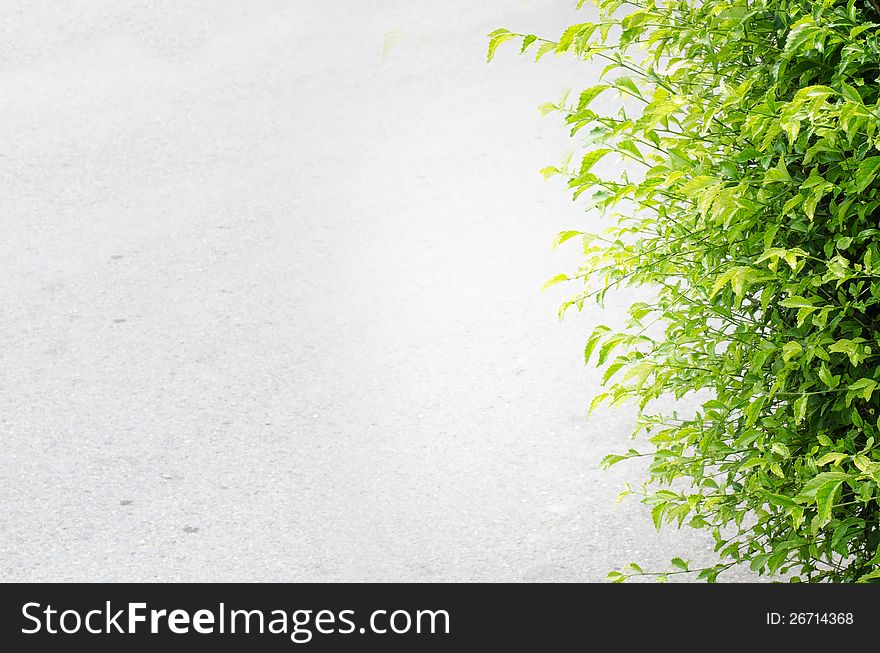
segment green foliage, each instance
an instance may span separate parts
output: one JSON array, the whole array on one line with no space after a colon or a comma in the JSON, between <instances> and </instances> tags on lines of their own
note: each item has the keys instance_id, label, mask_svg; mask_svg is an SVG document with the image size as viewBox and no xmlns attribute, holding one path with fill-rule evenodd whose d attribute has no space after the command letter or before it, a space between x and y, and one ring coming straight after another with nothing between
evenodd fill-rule
<instances>
[{"instance_id":1,"label":"green foliage","mask_svg":"<svg viewBox=\"0 0 880 653\"><path fill-rule=\"evenodd\" d=\"M543 170L545 176L562 174L575 195L609 224L601 233L562 232L556 244L580 242L585 256L580 269L550 281L583 284L560 312L594 300L602 305L607 293L625 285L656 288L655 300L630 305L628 326L621 332L599 326L586 343L585 360L603 365L606 389L591 406L634 399L639 408L636 432L647 450L606 457L605 466L638 456L650 458L648 477L640 487L626 489L650 507L654 523L708 529L716 539L717 565L696 570L677 557L662 576L694 573L710 581L735 564L800 581L868 582L880 580L880 390L880 8L875 0L636 0L595 0L599 20L570 26L556 41L500 29L491 35L490 59L502 42L518 39L523 52L566 54L606 65L599 81L568 101L542 109L560 113L582 149L568 164ZM614 582L646 573L635 564L609 575ZM591 109L616 95L615 111ZM616 157L625 164L616 171L605 164Z\"/></svg>"}]
</instances>

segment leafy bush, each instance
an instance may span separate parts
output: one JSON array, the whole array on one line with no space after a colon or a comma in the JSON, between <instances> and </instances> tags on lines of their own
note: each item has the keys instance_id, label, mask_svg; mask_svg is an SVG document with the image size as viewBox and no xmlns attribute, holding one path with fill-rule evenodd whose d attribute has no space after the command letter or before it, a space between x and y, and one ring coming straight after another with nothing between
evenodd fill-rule
<instances>
[{"instance_id":1,"label":"leafy bush","mask_svg":"<svg viewBox=\"0 0 880 653\"><path fill-rule=\"evenodd\" d=\"M792 581L876 582L880 577L880 366L880 52L880 6L873 0L705 0L651 1L596 0L599 20L570 26L557 41L501 29L490 34L489 59L501 43L517 38L523 52L568 54L606 64L600 83L583 90L574 100L543 107L561 113L582 148L574 161L542 172L566 177L569 187L610 225L600 233L562 232L556 242L582 242L584 259L578 272L549 280L584 284L560 312L595 299L601 306L608 291L630 285L654 287L656 300L629 305L629 323L622 332L599 326L588 339L584 357L603 366L606 389L591 406L636 398L639 408L635 434L649 449L606 457L605 466L642 455L651 460L646 482L628 490L649 506L656 527L669 522L712 531L718 564L694 571L676 557L669 573L695 573L711 582L726 569L743 562L759 573L786 574ZM617 112L595 113L595 99L606 92L620 95ZM602 176L600 161L616 155L626 161L625 173ZM617 582L633 575L652 575L635 565L609 575ZM675 411L656 408L658 398L687 398Z\"/></svg>"}]
</instances>

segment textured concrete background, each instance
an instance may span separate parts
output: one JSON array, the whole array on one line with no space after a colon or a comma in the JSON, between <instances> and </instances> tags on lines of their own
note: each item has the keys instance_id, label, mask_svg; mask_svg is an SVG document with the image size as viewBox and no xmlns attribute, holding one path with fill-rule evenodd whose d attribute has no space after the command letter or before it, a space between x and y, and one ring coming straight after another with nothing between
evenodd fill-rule
<instances>
[{"instance_id":1,"label":"textured concrete background","mask_svg":"<svg viewBox=\"0 0 880 653\"><path fill-rule=\"evenodd\" d=\"M534 108L567 87L588 84L597 71L562 60L533 64L504 49L493 66L484 65L487 32L501 25L549 33L577 20L572 0L317 1L84 0L0 3L0 240L3 256L0 290L0 580L179 581L599 580L618 563L665 564L673 555L712 560L706 538L695 532L655 533L645 509L636 502L613 503L624 480L640 475L634 467L597 470L603 454L629 446L630 411L585 416L597 379L582 364L582 345L593 324L615 318L594 313L557 323L555 307L568 291L540 294L541 283L573 260L548 247L558 229L584 226L585 218L560 187L543 183L536 169L562 159L569 147L563 127L539 118Z\"/></svg>"}]
</instances>

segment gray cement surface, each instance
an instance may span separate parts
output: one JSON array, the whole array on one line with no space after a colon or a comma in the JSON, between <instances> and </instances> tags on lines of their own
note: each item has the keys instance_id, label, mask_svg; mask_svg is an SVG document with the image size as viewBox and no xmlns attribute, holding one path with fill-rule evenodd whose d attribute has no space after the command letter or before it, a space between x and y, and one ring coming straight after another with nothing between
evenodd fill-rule
<instances>
[{"instance_id":1,"label":"gray cement surface","mask_svg":"<svg viewBox=\"0 0 880 653\"><path fill-rule=\"evenodd\" d=\"M631 410L585 415L598 375L582 365L582 346L594 323L617 319L622 306L556 321L556 306L571 290L540 293L542 281L572 264L572 252L551 252L550 243L559 229L583 227L588 220L561 186L543 182L536 170L559 161L570 148L564 127L534 110L569 86L587 85L598 71L563 59L535 65L507 48L491 66L485 65L486 33L499 25L551 34L579 19L571 1L367 0L0 2L0 240L3 256L0 290L0 579L8 581L593 581L632 559L656 568L678 554L699 563L713 560L707 537L691 531L655 533L644 506L614 500L625 480L640 477L637 468L597 469L603 455L630 446Z\"/></svg>"}]
</instances>

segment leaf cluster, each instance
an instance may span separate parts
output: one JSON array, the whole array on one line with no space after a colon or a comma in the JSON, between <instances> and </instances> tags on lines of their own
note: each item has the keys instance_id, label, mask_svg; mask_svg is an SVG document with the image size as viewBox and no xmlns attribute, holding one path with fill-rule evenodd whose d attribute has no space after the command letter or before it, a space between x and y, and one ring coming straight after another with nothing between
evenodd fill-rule
<instances>
[{"instance_id":1,"label":"leaf cluster","mask_svg":"<svg viewBox=\"0 0 880 653\"><path fill-rule=\"evenodd\" d=\"M567 163L542 170L544 176L562 176L575 196L608 225L597 233L563 231L556 243L579 243L584 255L579 269L550 280L579 286L560 311L580 310L624 285L655 288L654 300L632 304L626 329L597 328L586 343L585 360L603 367L605 390L590 407L635 399L640 409L635 433L646 449L606 457L606 466L637 456L650 458L648 476L634 493L650 507L654 523L707 529L715 538L718 564L696 571L677 558L670 573L696 573L711 581L730 566L745 564L758 573L783 574L796 581L870 582L880 579L880 217L880 14L871 0L594 0L599 20L572 25L556 40L500 29L490 35L489 59L502 42L518 40L523 53L568 55L605 65L597 83L541 110L560 114L580 149ZM613 573L613 581L647 573L637 566ZM610 112L594 108L610 93L619 98ZM617 169L600 164L613 156L625 164ZM670 410L687 397L691 409Z\"/></svg>"}]
</instances>

